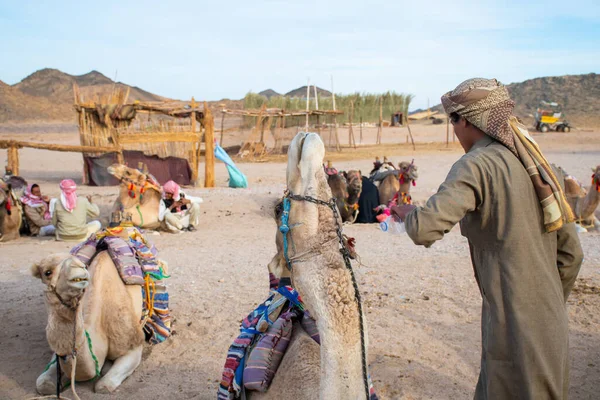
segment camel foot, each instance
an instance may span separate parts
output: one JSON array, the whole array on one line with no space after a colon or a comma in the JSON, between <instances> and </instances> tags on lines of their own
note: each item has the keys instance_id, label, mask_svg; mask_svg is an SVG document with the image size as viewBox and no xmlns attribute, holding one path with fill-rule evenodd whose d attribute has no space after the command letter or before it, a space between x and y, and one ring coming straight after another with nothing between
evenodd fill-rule
<instances>
[{"instance_id":1,"label":"camel foot","mask_svg":"<svg viewBox=\"0 0 600 400\"><path fill-rule=\"evenodd\" d=\"M56 364L51 364L49 368L38 377L36 381L36 388L37 392L41 395L49 395L56 394ZM69 382L69 378L63 375L62 379L62 383L63 387ZM54 355L52 358L54 359Z\"/></svg>"},{"instance_id":2,"label":"camel foot","mask_svg":"<svg viewBox=\"0 0 600 400\"><path fill-rule=\"evenodd\" d=\"M115 391L119 385L115 385L111 382L108 381L104 379L101 379L101 380L97 382L94 388L95 393L102 394L109 394Z\"/></svg>"},{"instance_id":3,"label":"camel foot","mask_svg":"<svg viewBox=\"0 0 600 400\"><path fill-rule=\"evenodd\" d=\"M36 384L36 388L37 392L41 395L48 395L55 394L56 392L56 388L55 379L50 379L46 377L45 378L45 374L43 374L37 379Z\"/></svg>"},{"instance_id":4,"label":"camel foot","mask_svg":"<svg viewBox=\"0 0 600 400\"><path fill-rule=\"evenodd\" d=\"M95 386L95 392L104 394L111 393L118 388L125 379L132 374L141 362L143 346L140 346L132 350L115 360L112 366L105 376L98 381Z\"/></svg>"}]
</instances>

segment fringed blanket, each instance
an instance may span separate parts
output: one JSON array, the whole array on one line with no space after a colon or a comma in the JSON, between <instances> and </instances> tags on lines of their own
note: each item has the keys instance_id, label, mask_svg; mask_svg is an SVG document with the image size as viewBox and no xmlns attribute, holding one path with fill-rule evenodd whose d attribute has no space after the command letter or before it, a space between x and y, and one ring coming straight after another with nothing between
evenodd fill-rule
<instances>
[{"instance_id":1,"label":"fringed blanket","mask_svg":"<svg viewBox=\"0 0 600 400\"><path fill-rule=\"evenodd\" d=\"M71 254L88 266L98 252L106 250L113 261L124 283L128 285L141 285L143 300L143 314L141 318L147 340L152 344L161 343L171 335L171 319L168 307L169 296L163 279L170 277L165 272L166 266L162 260L158 259L158 252L154 245L148 243L142 233L135 227L117 227L115 228L107 228L93 235L86 241L78 245L71 250Z\"/></svg>"},{"instance_id":2,"label":"fringed blanket","mask_svg":"<svg viewBox=\"0 0 600 400\"><path fill-rule=\"evenodd\" d=\"M291 286L279 285L279 281L273 274L269 274L270 282L270 296L243 320L240 329L240 334L234 341L229 349L217 395L218 400L233 400L240 399L244 390L254 390L263 391L267 390L287 349L289 342L294 321L299 321L306 332L316 343L320 344L320 338L315 321L305 309L299 294ZM370 400L378 400L371 381L369 376L369 384Z\"/></svg>"}]
</instances>

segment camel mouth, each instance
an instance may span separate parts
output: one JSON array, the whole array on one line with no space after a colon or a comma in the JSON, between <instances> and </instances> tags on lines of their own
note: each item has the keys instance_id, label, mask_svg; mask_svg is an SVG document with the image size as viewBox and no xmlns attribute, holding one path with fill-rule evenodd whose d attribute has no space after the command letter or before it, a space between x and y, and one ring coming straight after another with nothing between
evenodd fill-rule
<instances>
[{"instance_id":1,"label":"camel mouth","mask_svg":"<svg viewBox=\"0 0 600 400\"><path fill-rule=\"evenodd\" d=\"M74 278L69 281L72 282L76 282L74 283L81 282L85 282L83 281L87 282L89 280L86 277L84 278Z\"/></svg>"}]
</instances>

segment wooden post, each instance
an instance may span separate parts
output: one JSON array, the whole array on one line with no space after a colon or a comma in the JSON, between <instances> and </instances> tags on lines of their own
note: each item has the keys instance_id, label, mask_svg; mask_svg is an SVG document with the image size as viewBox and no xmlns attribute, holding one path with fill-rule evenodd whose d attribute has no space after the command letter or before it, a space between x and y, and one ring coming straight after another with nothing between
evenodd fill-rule
<instances>
[{"instance_id":1,"label":"wooden post","mask_svg":"<svg viewBox=\"0 0 600 400\"><path fill-rule=\"evenodd\" d=\"M7 161L8 167L12 172L13 175L19 175L19 162L18 147L16 146L10 146L7 151Z\"/></svg>"},{"instance_id":2,"label":"wooden post","mask_svg":"<svg viewBox=\"0 0 600 400\"><path fill-rule=\"evenodd\" d=\"M447 118L446 131L446 147L450 146L449 145L449 117Z\"/></svg>"},{"instance_id":3,"label":"wooden post","mask_svg":"<svg viewBox=\"0 0 600 400\"><path fill-rule=\"evenodd\" d=\"M316 118L317 122L317 133L318 133L320 137L321 135L321 129L320 120L320 116L317 114Z\"/></svg>"},{"instance_id":4,"label":"wooden post","mask_svg":"<svg viewBox=\"0 0 600 400\"><path fill-rule=\"evenodd\" d=\"M334 115L334 125L335 133L336 149L337 151L341 151L341 147L339 138L338 131L337 117L338 116Z\"/></svg>"},{"instance_id":5,"label":"wooden post","mask_svg":"<svg viewBox=\"0 0 600 400\"><path fill-rule=\"evenodd\" d=\"M408 120L408 118L406 118L406 126L407 126L410 137L412 143L413 151L416 150L416 149L413 137L411 131L410 126Z\"/></svg>"},{"instance_id":6,"label":"wooden post","mask_svg":"<svg viewBox=\"0 0 600 400\"><path fill-rule=\"evenodd\" d=\"M362 146L363 136L363 119L361 115L360 120L360 127L359 125L360 134L359 141Z\"/></svg>"},{"instance_id":7,"label":"wooden post","mask_svg":"<svg viewBox=\"0 0 600 400\"><path fill-rule=\"evenodd\" d=\"M214 167L215 162L214 149L214 118L206 102L204 102L204 110L205 132L205 187L210 188L215 186Z\"/></svg>"},{"instance_id":8,"label":"wooden post","mask_svg":"<svg viewBox=\"0 0 600 400\"><path fill-rule=\"evenodd\" d=\"M197 141L195 145L190 152L188 161L192 172L191 175L191 181L193 185L197 185L200 154L201 142L201 134L200 137ZM196 133L196 103L194 97L192 97L190 106L192 110L190 117L191 121L190 122L191 126L190 128L192 133Z\"/></svg>"},{"instance_id":9,"label":"wooden post","mask_svg":"<svg viewBox=\"0 0 600 400\"><path fill-rule=\"evenodd\" d=\"M306 113L306 118L305 131L308 131L309 119L308 110L309 112L309 107L310 89L310 79L308 79L307 86L307 92L306 109L307 115Z\"/></svg>"},{"instance_id":10,"label":"wooden post","mask_svg":"<svg viewBox=\"0 0 600 400\"><path fill-rule=\"evenodd\" d=\"M349 116L349 144L355 148L356 150L356 142L353 130L353 126L354 108L354 100L351 100L351 112Z\"/></svg>"},{"instance_id":11,"label":"wooden post","mask_svg":"<svg viewBox=\"0 0 600 400\"><path fill-rule=\"evenodd\" d=\"M268 119L264 118L262 120L261 126L261 130L260 143L263 144L264 144L264 133L265 127L267 120Z\"/></svg>"}]
</instances>

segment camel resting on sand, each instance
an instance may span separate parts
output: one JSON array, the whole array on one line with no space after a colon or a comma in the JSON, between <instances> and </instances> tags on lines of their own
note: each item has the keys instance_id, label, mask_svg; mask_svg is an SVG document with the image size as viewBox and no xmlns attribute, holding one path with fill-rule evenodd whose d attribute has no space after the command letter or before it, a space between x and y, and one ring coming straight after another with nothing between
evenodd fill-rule
<instances>
[{"instance_id":1,"label":"camel resting on sand","mask_svg":"<svg viewBox=\"0 0 600 400\"><path fill-rule=\"evenodd\" d=\"M358 202L362 189L362 181L361 172L357 170L349 170L349 172L343 171L339 173L333 174L327 176L327 181L337 205L343 222L355 222L358 215Z\"/></svg>"},{"instance_id":2,"label":"camel resting on sand","mask_svg":"<svg viewBox=\"0 0 600 400\"><path fill-rule=\"evenodd\" d=\"M394 173L388 175L380 182L378 190L379 194L380 204L387 206L389 206L389 202L394 198L396 194L404 194L409 197L410 188L414 183L418 177L418 169L414 164L414 159L413 162L408 162L404 161L399 164L399 169L394 171ZM382 173L383 172L389 171L389 168L384 164Z\"/></svg>"},{"instance_id":3,"label":"camel resting on sand","mask_svg":"<svg viewBox=\"0 0 600 400\"><path fill-rule=\"evenodd\" d=\"M151 175L143 173L136 169L120 164L114 164L108 167L108 172L120 180L119 195L113 207L112 212L122 212L131 215L133 225L145 229L158 229L161 225L159 218L159 211L162 191L159 184Z\"/></svg>"},{"instance_id":4,"label":"camel resting on sand","mask_svg":"<svg viewBox=\"0 0 600 400\"><path fill-rule=\"evenodd\" d=\"M11 184L0 180L0 242L3 242L18 239L20 236L20 229L22 224L23 214L23 210L18 196L14 192Z\"/></svg>"},{"instance_id":5,"label":"camel resting on sand","mask_svg":"<svg viewBox=\"0 0 600 400\"><path fill-rule=\"evenodd\" d=\"M137 367L141 363L144 334L140 321L142 313L142 294L139 286L124 284L112 260L107 251L101 251L94 259L88 268L76 258L68 254L58 254L49 256L32 266L32 274L46 284L45 299L48 315L46 334L49 346L54 353L49 368L38 377L36 384L37 391L44 396L56 393L56 382L57 372L56 355L62 356L59 361L63 374L63 383L69 382L73 360L73 350L77 349L75 381L87 381L99 375L106 360L115 360L109 371L95 383L95 391L99 393L113 392ZM98 365L94 360L95 355Z\"/></svg>"},{"instance_id":6,"label":"camel resting on sand","mask_svg":"<svg viewBox=\"0 0 600 400\"><path fill-rule=\"evenodd\" d=\"M572 209L576 217L579 232L585 232L590 229L600 230L600 222L595 214L600 202L600 165L592 169L592 178L591 185L587 190L573 177L560 168L564 176L565 188L565 194Z\"/></svg>"},{"instance_id":7,"label":"camel resting on sand","mask_svg":"<svg viewBox=\"0 0 600 400\"><path fill-rule=\"evenodd\" d=\"M288 254L292 268L288 269L283 250L283 235L279 229L276 238L278 252L269 265L269 270L279 277L291 277L292 285L300 294L307 308L316 320L321 346L317 345L309 335L296 322L289 346L267 392L246 392L251 399L357 399L369 399L366 381L366 356L367 340L365 316L360 313L351 273L347 266L341 253L337 233L341 223L329 206L291 197L290 203L287 240L295 245L289 247ZM288 152L287 185L291 194L328 202L332 197L322 165L325 150L323 142L316 133L300 133L292 140ZM365 351L363 360L363 345Z\"/></svg>"}]
</instances>

